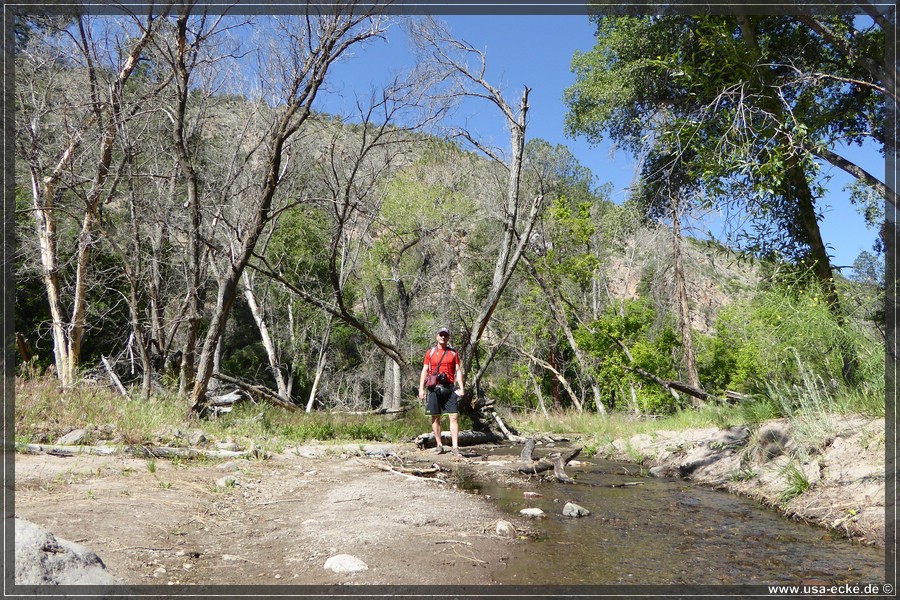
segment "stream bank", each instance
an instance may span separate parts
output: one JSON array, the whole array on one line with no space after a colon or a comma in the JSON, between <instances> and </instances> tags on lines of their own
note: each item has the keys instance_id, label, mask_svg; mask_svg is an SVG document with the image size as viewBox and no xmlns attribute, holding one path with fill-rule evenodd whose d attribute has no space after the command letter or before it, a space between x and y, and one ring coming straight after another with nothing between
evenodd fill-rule
<instances>
[{"instance_id":1,"label":"stream bank","mask_svg":"<svg viewBox=\"0 0 900 600\"><path fill-rule=\"evenodd\" d=\"M826 418L829 434L813 445L798 443L798 439L812 439L807 431L797 432L798 425L786 419L768 421L753 429L743 426L726 429L711 428L675 431L663 430L616 440L599 448L596 455L610 460L637 463L650 475L662 477L678 477L759 501L790 518L804 521L837 533L861 544L885 547L886 454L884 418L872 418L855 415L833 415Z\"/></svg>"}]
</instances>

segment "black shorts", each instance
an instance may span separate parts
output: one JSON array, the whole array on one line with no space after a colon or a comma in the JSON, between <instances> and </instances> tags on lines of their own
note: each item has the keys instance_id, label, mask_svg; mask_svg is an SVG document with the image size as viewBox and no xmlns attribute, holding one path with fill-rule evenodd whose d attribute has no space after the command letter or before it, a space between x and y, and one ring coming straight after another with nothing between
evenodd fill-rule
<instances>
[{"instance_id":1,"label":"black shorts","mask_svg":"<svg viewBox=\"0 0 900 600\"><path fill-rule=\"evenodd\" d=\"M427 415L458 414L458 396L454 389L449 395L439 396L433 389L427 391L425 410Z\"/></svg>"}]
</instances>

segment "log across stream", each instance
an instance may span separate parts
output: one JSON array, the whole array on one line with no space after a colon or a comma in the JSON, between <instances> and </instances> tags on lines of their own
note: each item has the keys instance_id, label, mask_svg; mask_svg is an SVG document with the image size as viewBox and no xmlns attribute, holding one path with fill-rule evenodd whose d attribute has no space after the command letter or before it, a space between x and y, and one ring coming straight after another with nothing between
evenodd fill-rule
<instances>
[{"instance_id":1,"label":"log across stream","mask_svg":"<svg viewBox=\"0 0 900 600\"><path fill-rule=\"evenodd\" d=\"M599 585L648 584L677 586L692 585L802 584L812 582L832 584L883 584L885 562L883 550L833 538L824 530L786 519L754 501L699 486L683 480L642 477L639 466L585 458L566 466L575 484L561 484L552 477L511 479L500 482L475 475L460 478L465 489L488 497L507 512L515 526L532 532L494 577L499 583L531 585ZM523 446L504 446L477 449L485 458L514 458ZM568 501L590 509L591 514L581 518L564 517L561 510ZM526 508L542 508L545 518L529 519L519 512Z\"/></svg>"}]
</instances>

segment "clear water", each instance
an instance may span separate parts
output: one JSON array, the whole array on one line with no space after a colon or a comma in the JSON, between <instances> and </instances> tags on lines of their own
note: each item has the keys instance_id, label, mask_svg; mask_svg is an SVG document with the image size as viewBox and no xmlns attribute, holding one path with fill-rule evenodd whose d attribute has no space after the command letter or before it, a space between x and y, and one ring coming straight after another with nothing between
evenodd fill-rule
<instances>
[{"instance_id":1,"label":"clear water","mask_svg":"<svg viewBox=\"0 0 900 600\"><path fill-rule=\"evenodd\" d=\"M712 585L793 584L883 583L885 551L835 538L822 529L787 519L751 500L679 480L638 476L640 467L592 459L586 467L567 467L567 473L576 477L576 484L568 485L552 481L520 487L504 487L495 483L470 481L463 485L473 492L490 496L497 505L509 512L512 522L529 527L535 534L512 551L505 567L493 575L498 583L530 585L604 585L611 584ZM579 518L562 517L562 509L569 500L588 509L592 514ZM519 514L521 508L540 507L547 517L531 520ZM525 498L523 491L541 492L542 498ZM632 481L641 485L617 487Z\"/></svg>"}]
</instances>

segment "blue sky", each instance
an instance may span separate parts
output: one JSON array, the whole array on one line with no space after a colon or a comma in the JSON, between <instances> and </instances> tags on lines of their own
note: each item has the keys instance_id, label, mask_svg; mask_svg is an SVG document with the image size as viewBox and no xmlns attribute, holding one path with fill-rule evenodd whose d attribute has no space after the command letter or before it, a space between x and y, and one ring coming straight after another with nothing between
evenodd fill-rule
<instances>
[{"instance_id":1,"label":"blue sky","mask_svg":"<svg viewBox=\"0 0 900 600\"><path fill-rule=\"evenodd\" d=\"M623 151L613 151L608 144L593 147L583 139L569 139L564 134L565 106L562 99L564 89L575 82L570 67L574 51L590 51L594 42L594 29L585 15L515 15L499 16L466 15L442 17L454 35L486 53L487 61L486 79L502 90L510 102L518 102L524 86L531 87L528 138L542 138L553 144L565 144L583 165L591 169L599 183L613 183L613 201L624 201L635 170L633 159ZM826 168L826 172L833 176L828 186L829 192L821 203L824 219L821 224L823 236L832 253L834 266L850 266L862 250L871 251L877 233L866 228L863 218L850 203L843 187L852 180L837 168ZM388 72L409 61L409 52L400 28L389 33L387 43L377 45L342 65L336 75L354 78L353 86L365 87L386 77ZM485 102L477 106L463 108L456 116L465 119L478 133L502 148L508 148L508 133L497 109ZM883 179L885 161L873 150L857 150L845 155Z\"/></svg>"}]
</instances>

